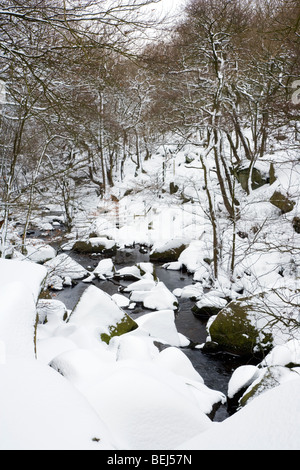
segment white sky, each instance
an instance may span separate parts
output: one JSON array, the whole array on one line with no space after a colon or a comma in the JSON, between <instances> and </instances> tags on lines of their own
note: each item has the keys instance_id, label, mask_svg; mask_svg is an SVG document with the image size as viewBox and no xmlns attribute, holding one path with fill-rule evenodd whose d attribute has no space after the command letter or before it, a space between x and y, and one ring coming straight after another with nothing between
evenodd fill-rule
<instances>
[{"instance_id":1,"label":"white sky","mask_svg":"<svg viewBox=\"0 0 300 470\"><path fill-rule=\"evenodd\" d=\"M173 12L177 10L179 8L184 6L186 2L184 1L186 0L161 0L161 2L156 6L161 10L167 12Z\"/></svg>"}]
</instances>

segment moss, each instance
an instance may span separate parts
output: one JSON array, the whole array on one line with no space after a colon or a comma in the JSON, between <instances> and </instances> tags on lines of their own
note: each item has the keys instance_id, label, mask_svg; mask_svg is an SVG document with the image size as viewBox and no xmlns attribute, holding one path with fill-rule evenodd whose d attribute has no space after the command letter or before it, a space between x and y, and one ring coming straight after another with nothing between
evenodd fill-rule
<instances>
[{"instance_id":1,"label":"moss","mask_svg":"<svg viewBox=\"0 0 300 470\"><path fill-rule=\"evenodd\" d=\"M267 332L265 333L257 330L251 322L251 318L256 310L255 302L250 299L240 299L242 300L232 302L220 312L210 326L209 331L211 337L211 341L218 344L221 349L227 352L241 356L251 356L255 355L260 356L269 352L272 346L272 335Z\"/></svg>"},{"instance_id":2,"label":"moss","mask_svg":"<svg viewBox=\"0 0 300 470\"><path fill-rule=\"evenodd\" d=\"M280 382L278 381L277 366L272 367L268 367L266 371L261 380L253 386L248 389L247 393L245 393L239 401L240 407L244 407L248 402L266 391L276 387L280 385Z\"/></svg>"},{"instance_id":3,"label":"moss","mask_svg":"<svg viewBox=\"0 0 300 470\"><path fill-rule=\"evenodd\" d=\"M137 323L126 314L125 314L121 321L115 325L113 325L109 327L109 334L105 333L101 334L101 340L107 344L109 344L111 338L125 334L138 328L138 327Z\"/></svg>"}]
</instances>

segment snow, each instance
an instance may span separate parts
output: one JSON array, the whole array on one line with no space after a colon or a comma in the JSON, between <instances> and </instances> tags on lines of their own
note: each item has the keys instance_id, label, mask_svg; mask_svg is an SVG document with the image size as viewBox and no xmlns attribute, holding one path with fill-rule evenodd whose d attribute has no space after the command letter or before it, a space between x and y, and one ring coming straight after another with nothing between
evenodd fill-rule
<instances>
[{"instance_id":1,"label":"snow","mask_svg":"<svg viewBox=\"0 0 300 470\"><path fill-rule=\"evenodd\" d=\"M94 286L90 286L85 291L71 315L68 324L70 326L74 326L80 330L84 331L87 336L87 340L98 345L99 339L102 334L110 335L110 327L114 326L124 318L125 313L107 293Z\"/></svg>"},{"instance_id":2,"label":"snow","mask_svg":"<svg viewBox=\"0 0 300 470\"><path fill-rule=\"evenodd\" d=\"M148 309L159 310L169 309L176 310L178 305L176 297L170 292L163 282L159 282L145 297L143 301L144 307Z\"/></svg>"},{"instance_id":3,"label":"snow","mask_svg":"<svg viewBox=\"0 0 300 470\"><path fill-rule=\"evenodd\" d=\"M35 239L30 239L26 241L26 259L28 259L37 263L42 263L54 258L55 258L56 254L56 250L52 247L46 243L42 243L41 240Z\"/></svg>"},{"instance_id":4,"label":"snow","mask_svg":"<svg viewBox=\"0 0 300 470\"><path fill-rule=\"evenodd\" d=\"M300 341L295 339L291 339L293 340L288 341L284 344L275 346L271 352L266 356L262 363L264 366L268 366L277 365L285 366L289 364L300 364Z\"/></svg>"},{"instance_id":5,"label":"snow","mask_svg":"<svg viewBox=\"0 0 300 470\"><path fill-rule=\"evenodd\" d=\"M44 265L48 270L47 285L57 290L61 290L66 283L69 284L69 280L73 281L74 280L82 279L88 275L88 271L66 254L60 254L51 260L46 262Z\"/></svg>"},{"instance_id":6,"label":"snow","mask_svg":"<svg viewBox=\"0 0 300 470\"><path fill-rule=\"evenodd\" d=\"M228 390L227 395L229 398L233 398L242 388L246 388L254 382L260 375L258 368L256 366L248 365L244 365L246 366L241 366L236 369L233 373L230 379L228 386Z\"/></svg>"},{"instance_id":7,"label":"snow","mask_svg":"<svg viewBox=\"0 0 300 470\"><path fill-rule=\"evenodd\" d=\"M36 303L42 284L47 272L43 267L30 262L11 260L4 260L0 259L0 338L3 360L17 357L34 358L34 327L36 319Z\"/></svg>"},{"instance_id":8,"label":"snow","mask_svg":"<svg viewBox=\"0 0 300 470\"><path fill-rule=\"evenodd\" d=\"M47 272L46 268L33 263L24 261L12 260L8 260L0 259L0 286L4 287L7 284L14 282L21 282L26 287L28 291L32 296L35 302L36 302L40 292L41 286L46 276Z\"/></svg>"},{"instance_id":9,"label":"snow","mask_svg":"<svg viewBox=\"0 0 300 470\"><path fill-rule=\"evenodd\" d=\"M163 310L147 314L146 314L136 320L136 322L139 326L139 330L141 330L147 333L157 341L171 345L179 347L181 344L181 340L176 329L174 311L172 310Z\"/></svg>"},{"instance_id":10,"label":"snow","mask_svg":"<svg viewBox=\"0 0 300 470\"><path fill-rule=\"evenodd\" d=\"M69 382L52 369L36 361L19 358L4 365L0 365L0 413L1 417L0 438L0 450L113 450L114 446L109 438L109 433L106 427L87 401ZM98 443L92 440L96 438L100 439Z\"/></svg>"},{"instance_id":11,"label":"snow","mask_svg":"<svg viewBox=\"0 0 300 470\"><path fill-rule=\"evenodd\" d=\"M113 277L114 272L115 270L113 262L114 261L110 258L106 259L104 259L100 261L98 265L92 273L101 279L104 280L108 277Z\"/></svg>"},{"instance_id":12,"label":"snow","mask_svg":"<svg viewBox=\"0 0 300 470\"><path fill-rule=\"evenodd\" d=\"M193 299L199 308L205 306L224 307L230 298L235 299L264 293L267 307L299 321L299 235L293 230L292 219L300 214L298 203L290 214L283 216L268 201L276 189L296 199L299 188L298 174L287 160L285 153L275 155L277 181L273 185L265 186L240 199L240 219L236 221L236 255L234 272L230 271L233 226L223 215L219 188L214 186L222 252L217 280L213 272L212 229L204 210L206 203L202 170L192 170L185 163L186 155L198 159L197 149L187 146L174 156L166 171L165 189L170 182L178 183L195 203L171 199L167 192L157 197L142 190L120 199L119 207L120 219L118 228L103 200L87 200L87 215L79 214L75 220L75 228L63 250L72 248L77 235L84 239L90 233L96 233L97 237L87 239L96 247L103 243L107 249L143 244L154 252L188 245L176 261L164 264L167 270L187 270L191 277L190 284L170 291L165 284L156 278L153 263L141 263L116 270L112 258L101 259L93 272L89 272L66 253L59 255L48 245L38 240L28 241L28 261L14 248L12 252L15 260L0 260L0 410L1 417L0 449L88 449L133 450L160 449L165 450L254 449L300 449L299 421L300 417L299 392L300 341L298 332L274 328L275 342L272 350L258 366L244 365L233 371L228 384L228 397L232 398L242 390L255 385L272 370L276 385L254 397L234 415L220 423L213 423L208 416L216 404L226 403L224 394L207 386L182 349L190 344L189 340L177 330L175 321L178 299ZM59 290L77 280L90 283L96 279L105 280L114 276L133 281L111 297L93 285L87 287L73 312L68 311L63 303L56 300L37 300L46 275L46 286ZM135 178L128 172L122 184L118 182L114 191L121 193L139 184L142 189L154 181L161 168L162 153L145 163L145 172ZM106 333L124 317L126 308L130 308L139 302L147 312L135 320L138 329L112 338L108 345L101 340L101 334ZM265 173L273 157L269 155L258 164ZM39 218L39 226L53 230L53 224ZM95 209L95 203L100 211L91 224L90 212ZM207 161L211 172L214 185L214 162ZM36 313L40 315L35 338Z\"/></svg>"},{"instance_id":13,"label":"snow","mask_svg":"<svg viewBox=\"0 0 300 470\"><path fill-rule=\"evenodd\" d=\"M143 291L147 292L153 290L157 284L156 282L152 280L143 279L139 281L137 281L131 284L124 289L124 292Z\"/></svg>"},{"instance_id":14,"label":"snow","mask_svg":"<svg viewBox=\"0 0 300 470\"><path fill-rule=\"evenodd\" d=\"M200 302L199 300L196 304L197 308L202 309L200 308L207 307L213 307L221 309L225 307L228 303L228 301L227 300L220 297L220 293L215 294L211 292L211 293L202 296Z\"/></svg>"},{"instance_id":15,"label":"snow","mask_svg":"<svg viewBox=\"0 0 300 470\"><path fill-rule=\"evenodd\" d=\"M245 407L232 416L221 423L214 423L208 431L203 433L178 448L182 450L299 450L299 431L300 409L299 403L300 383L299 377L295 380L284 383L277 387L264 393L253 400Z\"/></svg>"},{"instance_id":16,"label":"snow","mask_svg":"<svg viewBox=\"0 0 300 470\"><path fill-rule=\"evenodd\" d=\"M88 359L88 363L72 360L72 354L69 359L64 357L56 359L54 366L60 369L65 375L87 399L107 426L121 449L147 450L154 449L171 449L176 447L184 437L194 435L200 430L207 429L211 424L209 418L200 410L185 384L175 376L147 361L140 362L127 360L121 360L111 365L104 373L103 368ZM83 375L79 371L80 367L84 371ZM69 368L71 359L73 366ZM92 374L90 366L94 366Z\"/></svg>"}]
</instances>

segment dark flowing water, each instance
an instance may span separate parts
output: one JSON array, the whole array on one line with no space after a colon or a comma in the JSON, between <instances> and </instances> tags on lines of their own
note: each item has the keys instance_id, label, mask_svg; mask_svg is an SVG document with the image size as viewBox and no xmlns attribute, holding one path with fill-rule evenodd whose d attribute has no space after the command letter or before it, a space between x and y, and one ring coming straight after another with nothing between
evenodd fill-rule
<instances>
[{"instance_id":1,"label":"dark flowing water","mask_svg":"<svg viewBox=\"0 0 300 470\"><path fill-rule=\"evenodd\" d=\"M209 388L223 392L226 396L229 380L235 368L241 365L240 359L229 355L212 355L204 354L201 350L195 348L195 344L200 344L205 342L207 336L206 327L206 321L202 321L194 316L191 310L195 303L188 299L179 299L179 309L176 315L176 324L178 331L188 338L191 342L191 346L182 349L192 363L194 367L204 379L205 383ZM178 271L173 271L165 270L162 266L156 265L156 273L160 281L164 282L171 292L176 288L182 288L193 283L192 277L185 273ZM131 266L139 262L149 262L149 255L146 253L141 253L138 248L135 249L128 249L117 253L113 260L117 270L126 266ZM65 304L68 309L72 310L75 306L83 293L90 284L79 281L75 286L67 288L54 294L56 299L61 300ZM92 283L110 295L120 292L120 288L128 285L134 281L130 280L120 280L114 279L102 281L95 279ZM103 257L96 255L82 255L74 253L68 253L72 258L90 271L93 271ZM134 319L144 314L150 312L138 304L134 310L124 310ZM214 418L215 421L222 421L229 416L226 405L220 407Z\"/></svg>"}]
</instances>

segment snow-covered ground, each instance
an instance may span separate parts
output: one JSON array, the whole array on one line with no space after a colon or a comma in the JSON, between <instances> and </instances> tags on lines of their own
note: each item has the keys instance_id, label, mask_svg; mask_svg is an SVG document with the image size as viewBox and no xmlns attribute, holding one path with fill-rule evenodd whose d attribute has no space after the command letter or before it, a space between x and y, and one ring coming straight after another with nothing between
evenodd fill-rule
<instances>
[{"instance_id":1,"label":"snow-covered ground","mask_svg":"<svg viewBox=\"0 0 300 470\"><path fill-rule=\"evenodd\" d=\"M203 176L196 150L188 146L166 160L164 180L160 177L165 150L144 163L143 172L136 178L129 162L125 171L126 179L116 184L112 191L120 203L113 202L110 197L100 201L93 196L81 199L86 211L77 214L73 231L63 254L57 255L46 244L31 243L27 258L16 249L12 260L0 260L0 449L115 449L119 450L162 449L300 449L299 358L299 327L293 330L293 338L280 337L271 355L258 367L237 370L229 385L229 395L254 384L271 367L281 367L277 382L267 387L234 415L221 423L213 423L208 416L216 404L225 403L226 398L221 392L209 389L180 348L188 344L188 339L179 334L175 326L174 315L178 298L190 297L196 299L199 309L204 305L223 307L225 298L237 299L241 296L251 296L280 289L292 293L292 315L299 321L299 298L300 234L293 229L293 219L300 216L299 199L299 162L283 151L268 155L260 163L263 172L273 161L277 178L273 184L267 184L247 195L239 185L236 190L240 205L236 229L235 271L230 273L233 226L224 215L219 189L216 184L214 195L216 206L220 208L218 229L222 243L222 256L217 280L212 275L212 227L206 215L207 204ZM123 294L112 298L90 284L96 275L103 278L114 276L114 266L110 256L91 273L68 257L68 250L78 237L86 241L91 233L114 242L120 247L141 244L157 251L176 248L184 241L186 247L175 260L166 262L165 269L181 270L184 266L192 275L191 285L171 292L152 274L151 263L140 266L129 266L118 275L132 274L135 278ZM41 286L46 285L61 289L75 280L85 278L88 287L74 312L68 311L62 303L54 300L43 300L36 304ZM137 320L135 329L120 336L113 336L109 343L101 340L101 334L109 335L123 320L122 306L141 302L150 312ZM292 211L283 215L269 200L276 190L295 201ZM174 197L168 190L171 182L181 188ZM159 353L154 341L163 343L168 347ZM186 164L186 157L193 154L193 165ZM40 316L40 323L36 325L37 310ZM46 261L43 266L36 263Z\"/></svg>"}]
</instances>

